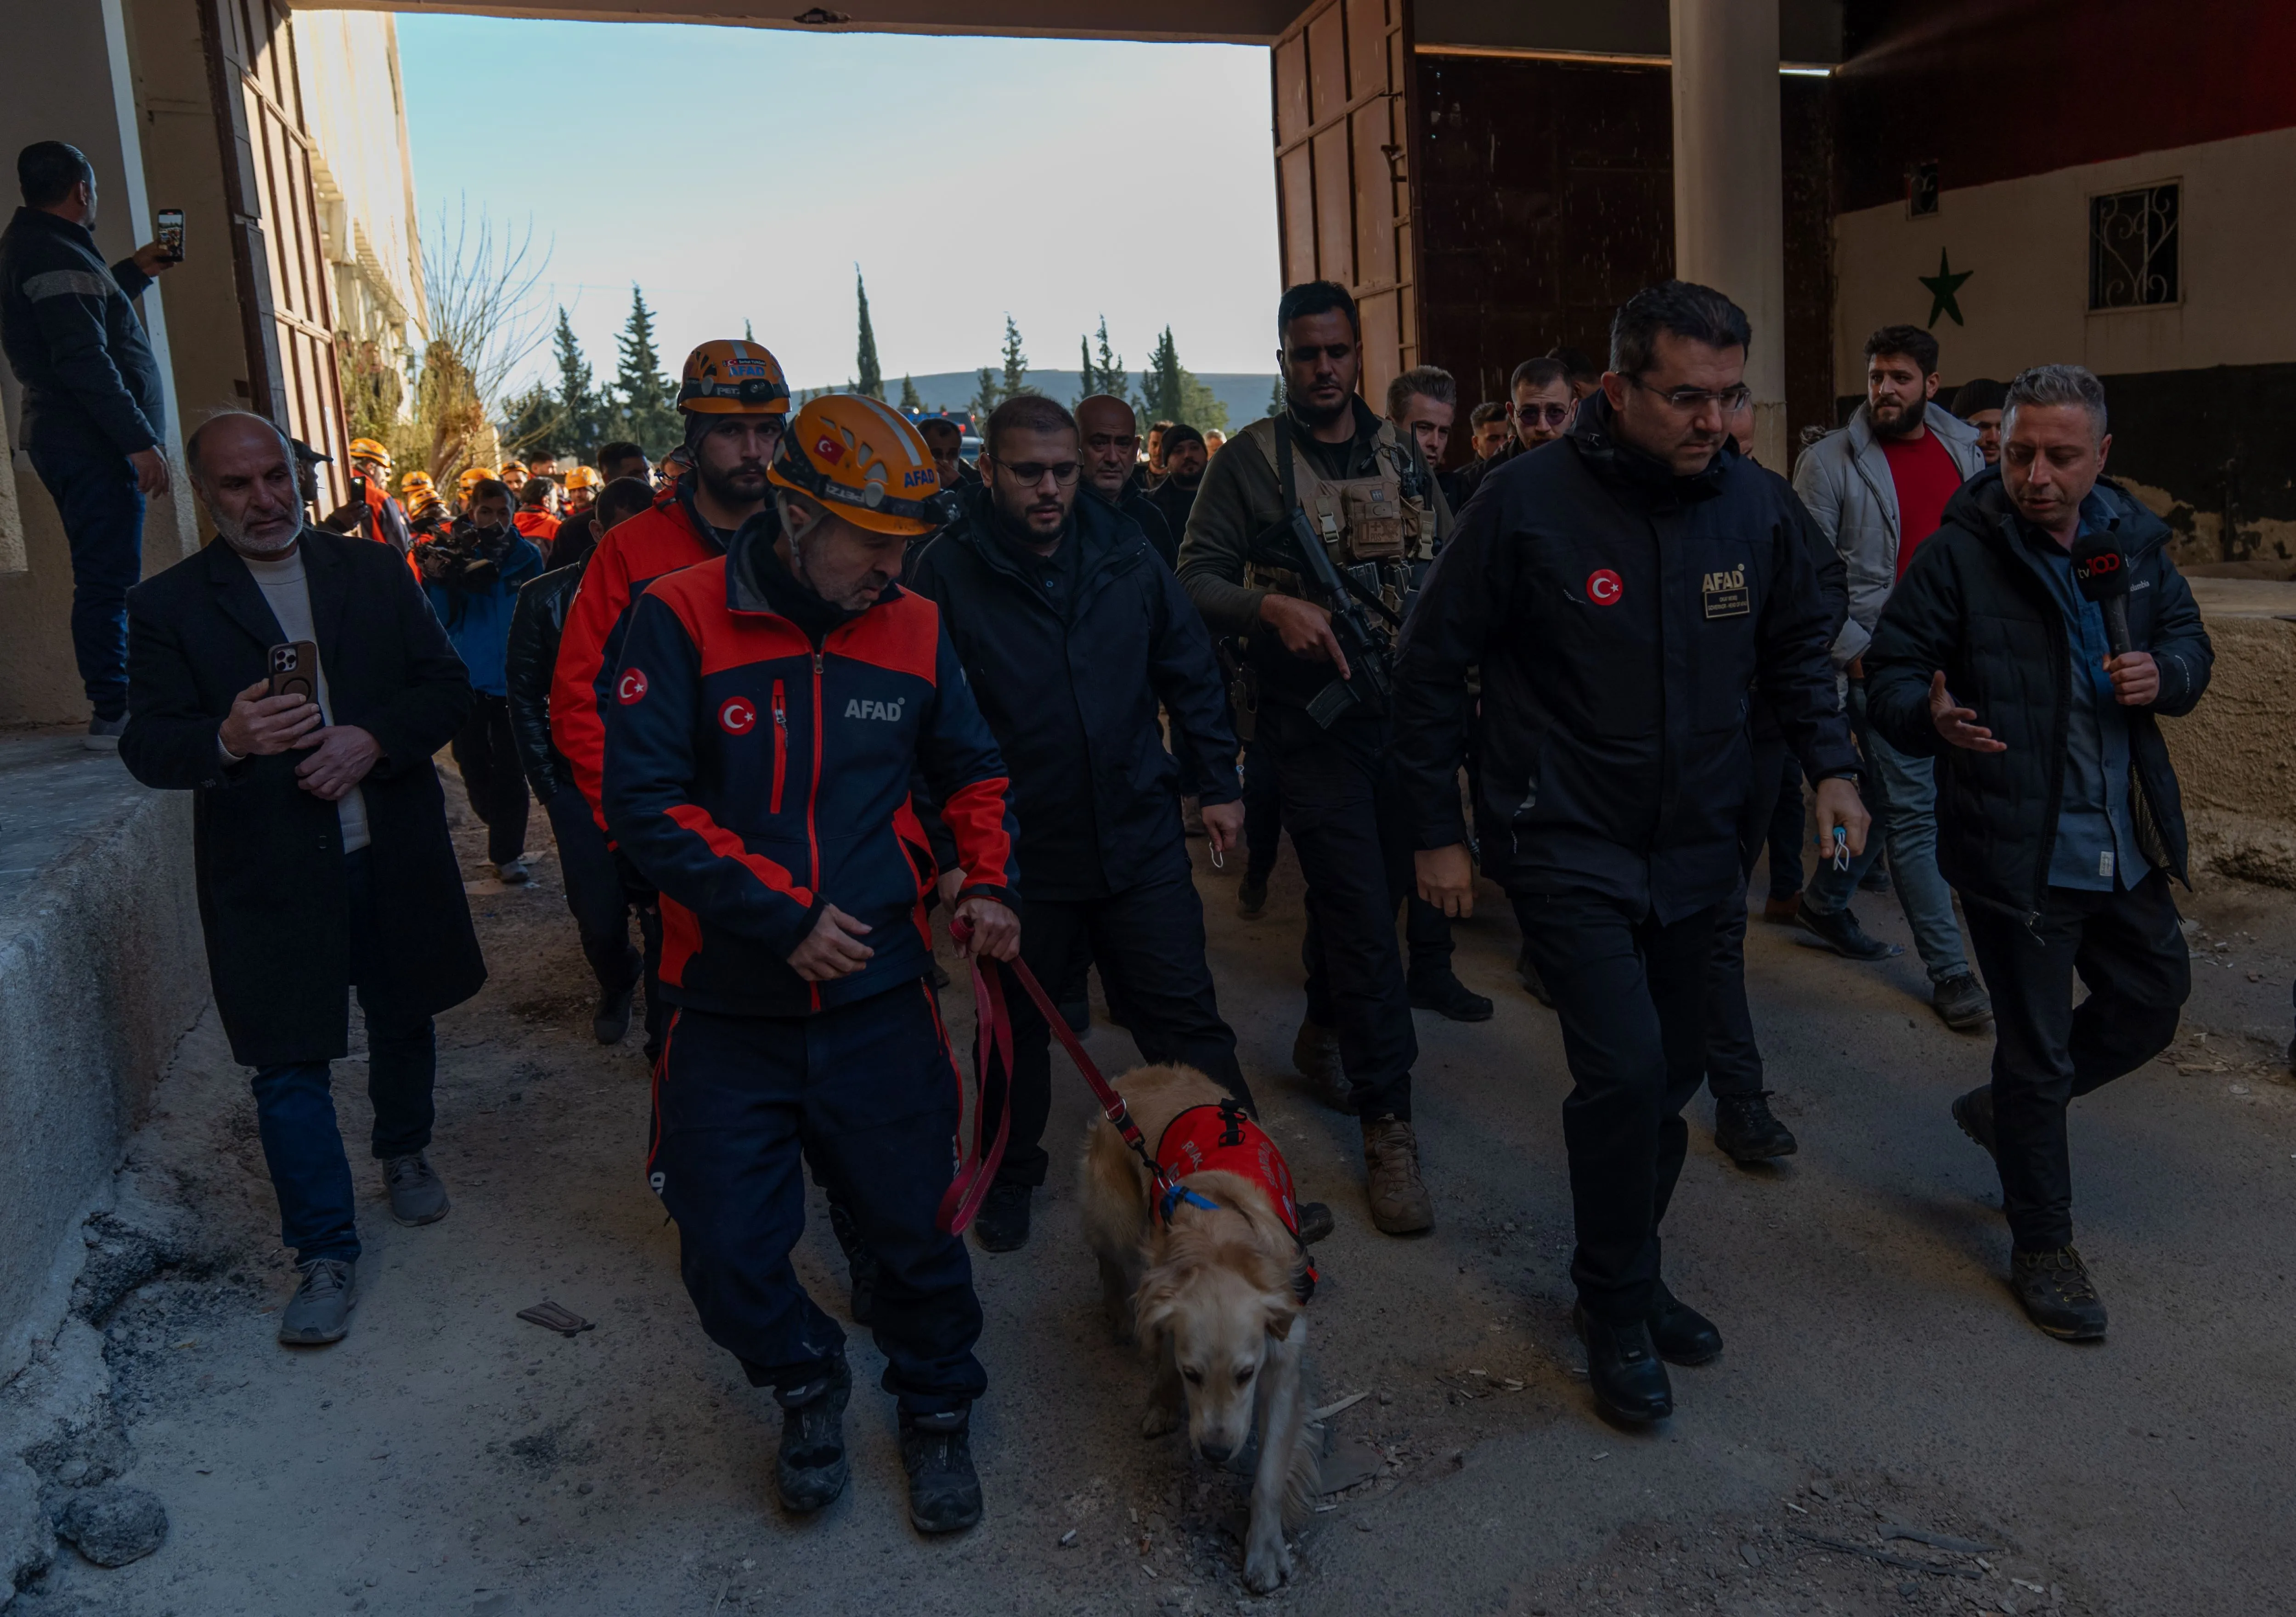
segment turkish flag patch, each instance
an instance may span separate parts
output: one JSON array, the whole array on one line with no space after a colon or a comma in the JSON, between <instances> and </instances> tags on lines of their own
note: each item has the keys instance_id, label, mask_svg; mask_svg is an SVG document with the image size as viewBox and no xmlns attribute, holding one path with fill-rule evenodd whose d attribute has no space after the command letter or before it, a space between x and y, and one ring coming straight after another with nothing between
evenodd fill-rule
<instances>
[{"instance_id":1,"label":"turkish flag patch","mask_svg":"<svg viewBox=\"0 0 2296 1617\"><path fill-rule=\"evenodd\" d=\"M1617 603L1622 596L1623 584L1619 573L1608 569L1599 569L1589 574L1586 581L1585 589L1587 599L1595 604L1607 606Z\"/></svg>"},{"instance_id":2,"label":"turkish flag patch","mask_svg":"<svg viewBox=\"0 0 2296 1617\"><path fill-rule=\"evenodd\" d=\"M729 699L722 704L718 716L720 726L727 734L737 736L746 734L758 723L758 711L754 704L743 697L737 696Z\"/></svg>"},{"instance_id":3,"label":"turkish flag patch","mask_svg":"<svg viewBox=\"0 0 2296 1617\"><path fill-rule=\"evenodd\" d=\"M633 704L644 699L648 688L647 679L642 669L631 668L622 671L617 685L617 698L622 705Z\"/></svg>"}]
</instances>

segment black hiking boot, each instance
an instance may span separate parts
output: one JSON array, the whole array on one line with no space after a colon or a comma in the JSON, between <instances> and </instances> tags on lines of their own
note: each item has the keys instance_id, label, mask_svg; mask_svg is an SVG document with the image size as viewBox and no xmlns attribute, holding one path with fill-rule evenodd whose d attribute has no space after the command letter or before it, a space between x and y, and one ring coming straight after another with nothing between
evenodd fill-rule
<instances>
[{"instance_id":1,"label":"black hiking boot","mask_svg":"<svg viewBox=\"0 0 2296 1617\"><path fill-rule=\"evenodd\" d=\"M2016 1296L2032 1322L2045 1333L2059 1340L2080 1342L2102 1340L2106 1333L2107 1312L2077 1251L2070 1245L2051 1251L2013 1251L2011 1278Z\"/></svg>"},{"instance_id":2,"label":"black hiking boot","mask_svg":"<svg viewBox=\"0 0 2296 1617\"><path fill-rule=\"evenodd\" d=\"M1655 1348L1646 1319L1613 1326L1591 1317L1581 1305L1574 1309L1574 1323L1587 1350L1589 1385L1601 1412L1610 1419L1627 1424L1644 1424L1667 1418L1673 1411L1669 1378Z\"/></svg>"},{"instance_id":3,"label":"black hiking boot","mask_svg":"<svg viewBox=\"0 0 2296 1617\"><path fill-rule=\"evenodd\" d=\"M1828 915L1812 910L1805 895L1797 910L1796 920L1800 926L1818 938L1831 951L1854 961L1869 962L1888 958L1898 952L1898 947L1874 939L1864 931L1854 914L1848 907Z\"/></svg>"},{"instance_id":4,"label":"black hiking boot","mask_svg":"<svg viewBox=\"0 0 2296 1617\"><path fill-rule=\"evenodd\" d=\"M1554 1009L1554 1002L1526 946L1519 951L1516 965L1518 979L1525 991L1547 1008Z\"/></svg>"},{"instance_id":5,"label":"black hiking boot","mask_svg":"<svg viewBox=\"0 0 2296 1617\"><path fill-rule=\"evenodd\" d=\"M1030 1232L1032 1187L1024 1184L994 1183L974 1219L973 1229L980 1245L986 1252L1003 1252L1017 1250L1027 1244Z\"/></svg>"},{"instance_id":6,"label":"black hiking boot","mask_svg":"<svg viewBox=\"0 0 2296 1617\"><path fill-rule=\"evenodd\" d=\"M935 1535L968 1529L980 1520L983 1507L980 1481L969 1451L969 1408L928 1415L900 1416L899 1448L908 1476L910 1520L920 1532Z\"/></svg>"},{"instance_id":7,"label":"black hiking boot","mask_svg":"<svg viewBox=\"0 0 2296 1617\"><path fill-rule=\"evenodd\" d=\"M840 1420L849 1397L852 1381L849 1366L840 1354L827 1373L800 1387L776 1391L775 1395L783 1410L783 1432L776 1460L776 1483L782 1505L791 1512L804 1513L824 1507L840 1494L848 1482L849 1465Z\"/></svg>"},{"instance_id":8,"label":"black hiking boot","mask_svg":"<svg viewBox=\"0 0 2296 1617\"><path fill-rule=\"evenodd\" d=\"M1313 1244L1329 1237L1335 1227L1334 1216L1328 1204L1317 1201L1297 1203L1298 1234L1301 1245Z\"/></svg>"},{"instance_id":9,"label":"black hiking boot","mask_svg":"<svg viewBox=\"0 0 2296 1617\"><path fill-rule=\"evenodd\" d=\"M1716 1097L1716 1146L1738 1163L1750 1164L1795 1153L1799 1144L1790 1129L1774 1115L1767 1103L1770 1091L1760 1091L1749 1096L1726 1095Z\"/></svg>"},{"instance_id":10,"label":"black hiking boot","mask_svg":"<svg viewBox=\"0 0 2296 1617\"><path fill-rule=\"evenodd\" d=\"M1468 989L1448 968L1409 975L1406 983L1408 1000L1413 1008L1434 1010L1450 1021L1475 1023L1491 1019L1494 1013L1494 1002Z\"/></svg>"},{"instance_id":11,"label":"black hiking boot","mask_svg":"<svg viewBox=\"0 0 2296 1617\"><path fill-rule=\"evenodd\" d=\"M1965 1135L1997 1160L1994 1125L1993 1099L1989 1084L1982 1085L1956 1097L1951 1104L1951 1115Z\"/></svg>"},{"instance_id":12,"label":"black hiking boot","mask_svg":"<svg viewBox=\"0 0 2296 1617\"><path fill-rule=\"evenodd\" d=\"M1720 1333L1710 1319L1673 1296L1661 1280L1654 1285L1648 1321L1652 1343L1662 1361L1690 1367L1709 1363L1720 1355L1724 1345Z\"/></svg>"},{"instance_id":13,"label":"black hiking boot","mask_svg":"<svg viewBox=\"0 0 2296 1617\"><path fill-rule=\"evenodd\" d=\"M1264 912L1268 898L1267 883L1265 877L1256 877L1248 872L1240 882L1237 893L1238 915L1246 919L1257 919Z\"/></svg>"}]
</instances>

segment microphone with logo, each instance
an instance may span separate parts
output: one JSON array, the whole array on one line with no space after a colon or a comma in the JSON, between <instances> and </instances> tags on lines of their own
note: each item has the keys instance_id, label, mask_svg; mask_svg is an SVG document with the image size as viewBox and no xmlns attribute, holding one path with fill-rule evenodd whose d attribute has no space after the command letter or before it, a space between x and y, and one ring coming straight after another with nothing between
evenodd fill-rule
<instances>
[{"instance_id":1,"label":"microphone with logo","mask_svg":"<svg viewBox=\"0 0 2296 1617\"><path fill-rule=\"evenodd\" d=\"M2070 551L2073 574L2083 596L2101 608L2110 651L2115 657L2133 650L2127 610L2129 587L2126 558L2116 537L2108 530L2080 535Z\"/></svg>"}]
</instances>

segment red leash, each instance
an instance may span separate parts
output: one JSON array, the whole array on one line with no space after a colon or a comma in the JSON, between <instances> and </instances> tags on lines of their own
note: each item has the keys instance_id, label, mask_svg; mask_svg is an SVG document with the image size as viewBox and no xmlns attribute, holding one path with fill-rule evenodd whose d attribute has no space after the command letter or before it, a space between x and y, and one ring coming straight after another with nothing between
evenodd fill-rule
<instances>
[{"instance_id":1,"label":"red leash","mask_svg":"<svg viewBox=\"0 0 2296 1617\"><path fill-rule=\"evenodd\" d=\"M976 1014L976 1103L972 1145L962 1155L955 1175L941 1203L938 1222L945 1233L959 1235L972 1223L1002 1161L1009 1133L1013 1041L1009 1012L999 977L976 956L972 962ZM1159 1204L1177 1186L1156 1162L1120 1094L1107 1080L1027 964L1017 957L1005 963L1086 1080L1111 1124L1146 1166L1157 1187ZM996 1137L984 1152L981 1141L990 1058L1002 1056L1004 1102ZM951 933L961 947L970 935L970 927L954 921Z\"/></svg>"}]
</instances>

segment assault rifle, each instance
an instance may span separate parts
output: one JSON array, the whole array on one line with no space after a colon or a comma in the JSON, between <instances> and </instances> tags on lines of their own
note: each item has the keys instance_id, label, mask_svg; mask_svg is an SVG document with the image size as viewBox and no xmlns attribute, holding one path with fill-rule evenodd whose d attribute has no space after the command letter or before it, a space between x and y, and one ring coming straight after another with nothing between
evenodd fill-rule
<instances>
[{"instance_id":1,"label":"assault rifle","mask_svg":"<svg viewBox=\"0 0 2296 1617\"><path fill-rule=\"evenodd\" d=\"M1350 677L1334 677L1307 707L1308 714L1326 729L1357 705L1374 716L1385 717L1391 710L1393 693L1390 634L1373 620L1372 611L1398 628L1400 622L1375 591L1335 565L1301 507L1293 506L1287 534L1302 563L1301 571L1326 598L1321 603L1330 610L1332 629L1345 656Z\"/></svg>"}]
</instances>

